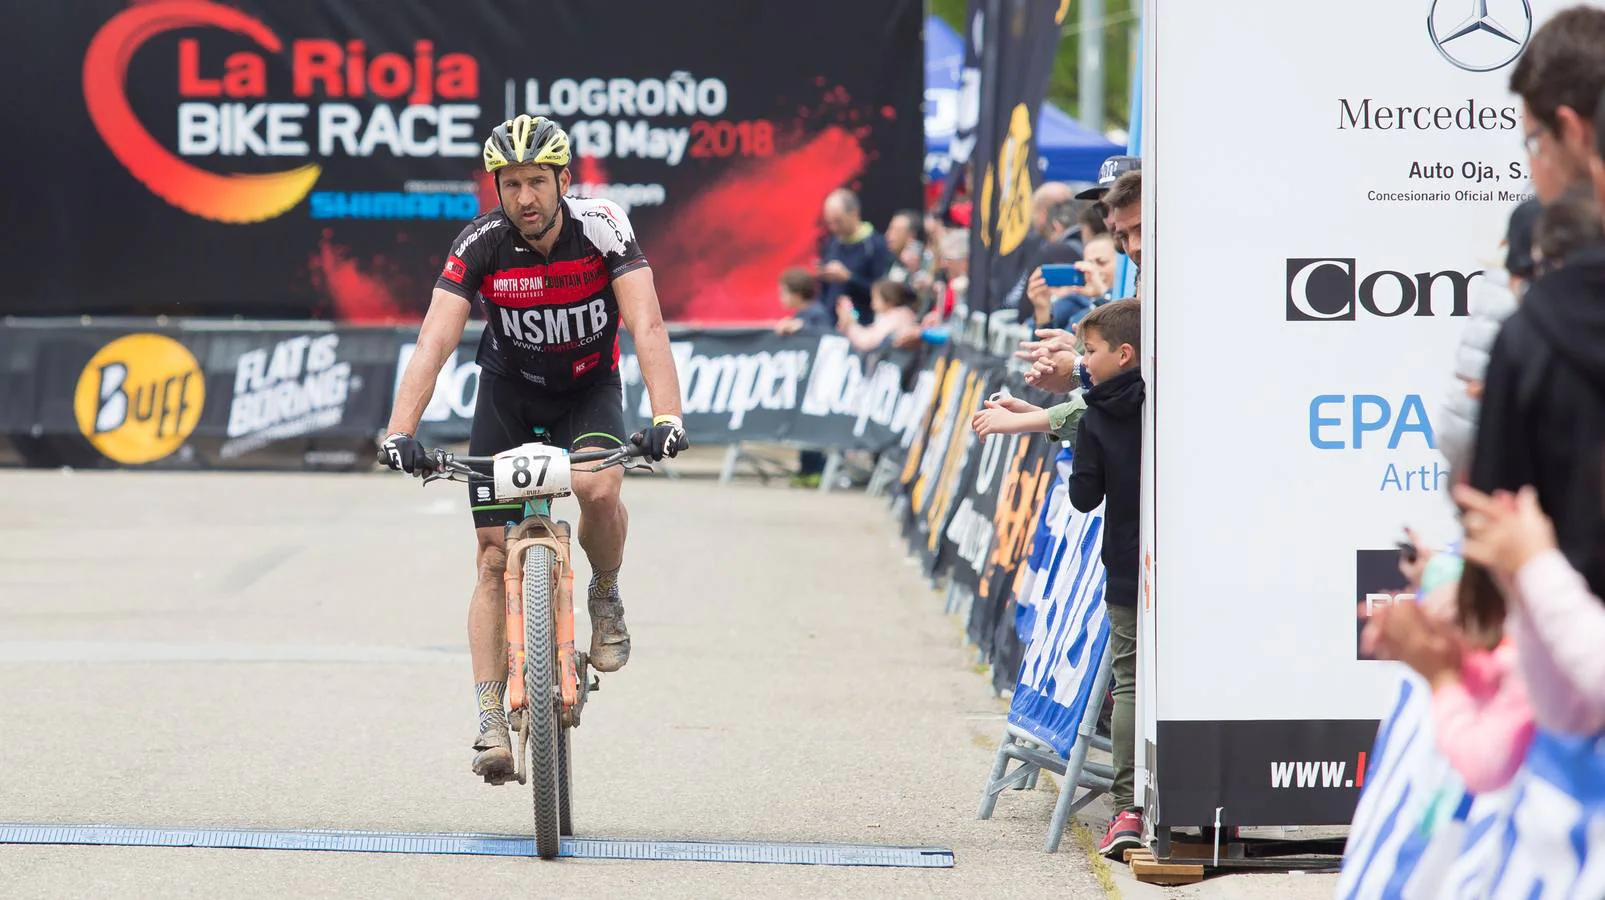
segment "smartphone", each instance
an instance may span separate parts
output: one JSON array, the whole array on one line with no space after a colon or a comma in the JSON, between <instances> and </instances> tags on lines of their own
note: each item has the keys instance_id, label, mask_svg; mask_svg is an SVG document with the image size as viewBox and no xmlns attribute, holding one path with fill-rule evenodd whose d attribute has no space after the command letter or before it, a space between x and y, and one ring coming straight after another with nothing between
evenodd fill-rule
<instances>
[{"instance_id":1,"label":"smartphone","mask_svg":"<svg viewBox=\"0 0 1605 900\"><path fill-rule=\"evenodd\" d=\"M1418 557L1418 549L1411 543L1407 541L1396 541L1395 545L1402 555L1405 561L1412 564L1416 562Z\"/></svg>"},{"instance_id":2,"label":"smartphone","mask_svg":"<svg viewBox=\"0 0 1605 900\"><path fill-rule=\"evenodd\" d=\"M1085 278L1082 272L1073 265L1067 264L1047 264L1040 267L1044 282L1051 287L1081 286L1085 284Z\"/></svg>"}]
</instances>

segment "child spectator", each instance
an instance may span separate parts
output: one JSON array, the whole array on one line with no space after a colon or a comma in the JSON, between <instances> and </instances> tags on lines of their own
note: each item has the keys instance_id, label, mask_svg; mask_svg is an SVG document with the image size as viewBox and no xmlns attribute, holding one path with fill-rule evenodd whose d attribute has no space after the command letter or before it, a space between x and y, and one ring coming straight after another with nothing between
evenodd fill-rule
<instances>
[{"instance_id":1,"label":"child spectator","mask_svg":"<svg viewBox=\"0 0 1605 900\"><path fill-rule=\"evenodd\" d=\"M791 315L775 324L775 332L782 335L803 332L829 332L835 329L835 316L819 299L821 288L819 279L807 268L793 267L783 271L779 281L780 303ZM824 452L802 448L798 453L798 470L789 481L795 487L815 488L819 485L827 461Z\"/></svg>"},{"instance_id":2,"label":"child spectator","mask_svg":"<svg viewBox=\"0 0 1605 900\"><path fill-rule=\"evenodd\" d=\"M859 352L866 353L878 349L890 338L895 338L908 329L917 329L919 322L915 307L917 296L912 288L906 284L883 278L872 286L871 302L874 318L869 325L860 324L857 320L855 307L847 297L840 297L837 302L837 330L847 337L853 348Z\"/></svg>"},{"instance_id":3,"label":"child spectator","mask_svg":"<svg viewBox=\"0 0 1605 900\"><path fill-rule=\"evenodd\" d=\"M820 282L807 268L793 266L782 273L779 283L779 296L781 305L791 314L775 324L775 331L779 334L789 334L804 330L811 331L834 331L835 318L829 309L819 302Z\"/></svg>"},{"instance_id":4,"label":"child spectator","mask_svg":"<svg viewBox=\"0 0 1605 900\"><path fill-rule=\"evenodd\" d=\"M1141 318L1139 301L1128 298L1106 304L1090 311L1076 328L1086 347L1083 362L1093 387L1046 411L1017 398L990 399L971 421L978 435L1040 431L1062 438L1074 433L1075 445L1069 491L1072 506L1085 513L1105 504L1102 552L1106 581L1104 595L1109 618L1114 705L1111 726L1115 776L1110 796L1116 812L1099 846L1100 854L1117 859L1125 849L1141 847L1141 808L1134 804L1134 724L1136 668L1136 621L1143 408L1145 389L1140 366Z\"/></svg>"},{"instance_id":5,"label":"child spectator","mask_svg":"<svg viewBox=\"0 0 1605 900\"><path fill-rule=\"evenodd\" d=\"M1105 527L1101 554L1106 573L1105 598L1110 627L1109 651L1112 655L1112 691L1115 701L1112 720L1113 785L1109 796L1116 812L1099 847L1100 854L1117 859L1125 849L1141 847L1141 808L1134 803L1134 732L1139 531L1144 385L1140 364L1141 318L1139 300L1125 299L1096 308L1080 321L1077 331L1085 345L1083 364L1093 386L1083 395L1087 408L1077 428L1069 490L1071 505L1085 513L1104 505Z\"/></svg>"},{"instance_id":6,"label":"child spectator","mask_svg":"<svg viewBox=\"0 0 1605 900\"><path fill-rule=\"evenodd\" d=\"M1526 485L1515 495L1502 491L1489 495L1462 484L1453 488L1455 502L1460 505L1466 536L1463 549L1466 559L1488 568L1509 585L1509 621L1522 677L1528 685L1533 714L1539 726L1563 734L1590 735L1605 731L1605 657L1599 650L1605 643L1605 606L1558 548L1554 524L1540 507L1535 489Z\"/></svg>"},{"instance_id":7,"label":"child spectator","mask_svg":"<svg viewBox=\"0 0 1605 900\"><path fill-rule=\"evenodd\" d=\"M1403 603L1390 605L1374 615L1365 635L1365 650L1376 658L1396 659L1410 666L1432 687L1431 707L1437 746L1468 789L1475 793L1491 792L1508 784L1522 763L1535 730L1534 713L1518 663L1518 649L1505 631L1505 611L1501 602L1478 609L1457 609L1457 590L1452 582L1435 584L1416 583L1424 597L1420 604ZM1468 543L1467 550L1475 561L1482 558L1481 546L1474 548ZM1492 595L1480 595L1476 602L1486 605Z\"/></svg>"}]
</instances>

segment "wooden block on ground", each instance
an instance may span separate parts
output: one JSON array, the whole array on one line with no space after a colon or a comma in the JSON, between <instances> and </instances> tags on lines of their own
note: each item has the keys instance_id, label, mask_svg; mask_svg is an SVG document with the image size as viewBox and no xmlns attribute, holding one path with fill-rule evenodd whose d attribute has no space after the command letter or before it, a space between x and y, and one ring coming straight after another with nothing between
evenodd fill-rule
<instances>
[{"instance_id":1,"label":"wooden block on ground","mask_svg":"<svg viewBox=\"0 0 1605 900\"><path fill-rule=\"evenodd\" d=\"M1213 844L1185 843L1172 840L1171 849L1171 859L1192 859L1209 860L1213 859L1215 850ZM1230 849L1232 842L1223 841L1220 846L1220 854L1222 859L1235 858L1230 856ZM1240 850L1242 842L1237 842Z\"/></svg>"},{"instance_id":2,"label":"wooden block on ground","mask_svg":"<svg viewBox=\"0 0 1605 900\"><path fill-rule=\"evenodd\" d=\"M1149 851L1134 851L1129 860L1132 873L1139 882L1163 885L1182 885L1196 883L1202 881L1204 876L1204 867L1200 864L1184 864L1169 862L1159 863Z\"/></svg>"}]
</instances>

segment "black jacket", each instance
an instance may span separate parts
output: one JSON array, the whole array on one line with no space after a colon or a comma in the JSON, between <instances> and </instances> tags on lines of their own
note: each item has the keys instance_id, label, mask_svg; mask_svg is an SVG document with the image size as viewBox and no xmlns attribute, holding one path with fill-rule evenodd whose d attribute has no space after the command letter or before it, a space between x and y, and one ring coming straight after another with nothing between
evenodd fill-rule
<instances>
[{"instance_id":1,"label":"black jacket","mask_svg":"<svg viewBox=\"0 0 1605 900\"><path fill-rule=\"evenodd\" d=\"M1069 490L1071 503L1080 512L1089 512L1106 500L1104 530L1101 555L1106 571L1106 602L1112 605L1135 608L1139 576L1140 488L1145 388L1140 368L1133 368L1092 387L1085 395L1087 409L1078 425Z\"/></svg>"},{"instance_id":2,"label":"black jacket","mask_svg":"<svg viewBox=\"0 0 1605 900\"><path fill-rule=\"evenodd\" d=\"M1491 348L1470 475L1471 485L1485 492L1534 485L1545 513L1554 521L1560 550L1583 575L1596 595L1605 596L1605 423L1605 247L1591 247L1567 257L1562 268L1534 282L1516 311L1507 318Z\"/></svg>"}]
</instances>

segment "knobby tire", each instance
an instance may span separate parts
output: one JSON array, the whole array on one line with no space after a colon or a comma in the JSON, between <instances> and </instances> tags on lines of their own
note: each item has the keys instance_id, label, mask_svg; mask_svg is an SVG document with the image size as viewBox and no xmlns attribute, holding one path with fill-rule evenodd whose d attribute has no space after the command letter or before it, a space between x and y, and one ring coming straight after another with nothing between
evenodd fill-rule
<instances>
[{"instance_id":1,"label":"knobby tire","mask_svg":"<svg viewBox=\"0 0 1605 900\"><path fill-rule=\"evenodd\" d=\"M544 859L556 858L560 849L563 791L560 770L567 769L560 745L563 739L556 658L552 571L554 558L550 547L530 546L524 557L523 592L525 635L525 670L526 710L530 739L529 777L532 784L536 855Z\"/></svg>"}]
</instances>

